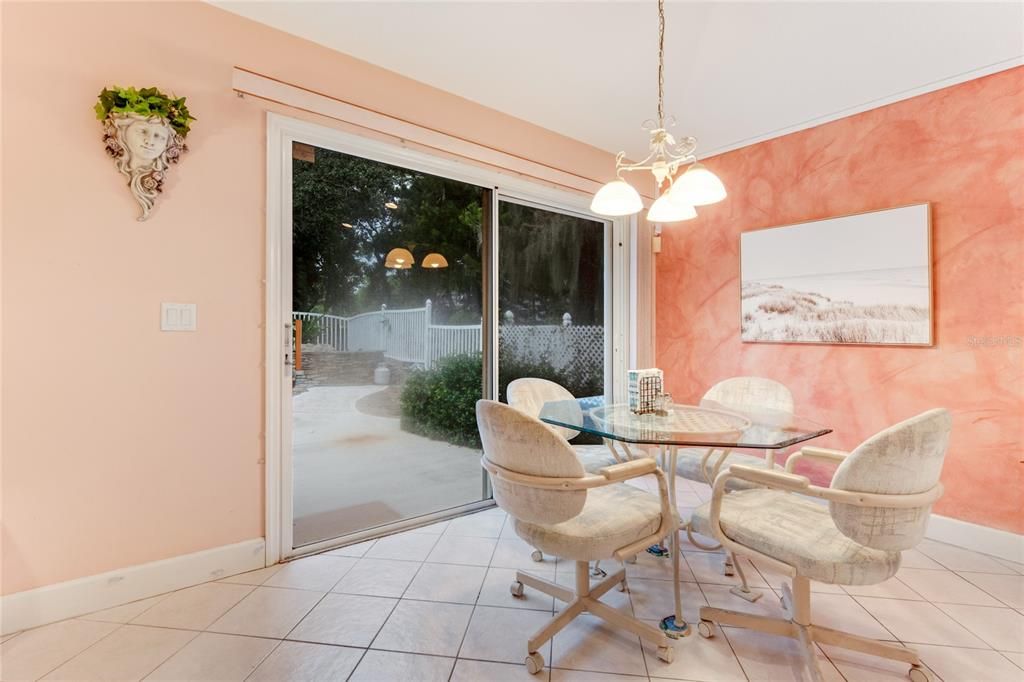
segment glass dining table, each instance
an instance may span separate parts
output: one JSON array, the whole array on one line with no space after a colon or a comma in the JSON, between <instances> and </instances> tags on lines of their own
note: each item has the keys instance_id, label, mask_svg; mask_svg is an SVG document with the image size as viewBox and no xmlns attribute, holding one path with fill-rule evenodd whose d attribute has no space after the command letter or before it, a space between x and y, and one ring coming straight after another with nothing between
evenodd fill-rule
<instances>
[{"instance_id":1,"label":"glass dining table","mask_svg":"<svg viewBox=\"0 0 1024 682\"><path fill-rule=\"evenodd\" d=\"M697 405L670 405L660 413L635 414L627 404L607 402L603 396L544 403L538 418L549 424L600 437L618 460L622 461L651 454L634 452L630 446L655 446L670 484L668 488L672 509L676 510L676 473L680 448L697 448L700 458L699 474L709 486L726 465L728 456L733 450L763 450L768 463L773 463L775 455L792 446L831 433L831 429L788 412L768 409L728 406L704 399ZM680 527L670 535L670 550L676 572L674 584L675 613L662 620L661 627L670 635L679 637L689 633L683 618L678 575L679 531L688 527L677 518Z\"/></svg>"}]
</instances>

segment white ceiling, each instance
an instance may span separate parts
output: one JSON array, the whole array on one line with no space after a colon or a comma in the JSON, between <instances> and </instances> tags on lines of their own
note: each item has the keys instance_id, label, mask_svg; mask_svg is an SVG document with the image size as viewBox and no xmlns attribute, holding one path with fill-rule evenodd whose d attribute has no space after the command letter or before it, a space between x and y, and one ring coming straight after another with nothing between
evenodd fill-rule
<instances>
[{"instance_id":1,"label":"white ceiling","mask_svg":"<svg viewBox=\"0 0 1024 682\"><path fill-rule=\"evenodd\" d=\"M1006 68L1024 62L1024 3L934 2L669 2L666 9L666 114L676 115L679 135L693 134L699 139L698 155L706 156ZM217 0L216 5L612 152L624 149L632 159L646 155L646 135L639 125L656 114L656 0L635 2L335 2Z\"/></svg>"}]
</instances>

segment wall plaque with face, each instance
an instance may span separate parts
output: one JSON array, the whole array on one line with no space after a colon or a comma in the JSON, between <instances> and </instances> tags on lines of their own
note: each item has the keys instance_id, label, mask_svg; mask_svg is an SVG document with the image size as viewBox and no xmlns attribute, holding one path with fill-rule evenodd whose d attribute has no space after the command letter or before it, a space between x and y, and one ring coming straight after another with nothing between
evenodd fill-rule
<instances>
[{"instance_id":1,"label":"wall plaque with face","mask_svg":"<svg viewBox=\"0 0 1024 682\"><path fill-rule=\"evenodd\" d=\"M171 126L166 119L158 116L146 116L130 113L110 113L104 120L104 140L107 153L114 158L115 166L128 180L128 185L141 210L138 220L142 221L148 218L157 197L162 190L166 172L172 163L177 163L182 152L187 151L184 140Z\"/></svg>"}]
</instances>

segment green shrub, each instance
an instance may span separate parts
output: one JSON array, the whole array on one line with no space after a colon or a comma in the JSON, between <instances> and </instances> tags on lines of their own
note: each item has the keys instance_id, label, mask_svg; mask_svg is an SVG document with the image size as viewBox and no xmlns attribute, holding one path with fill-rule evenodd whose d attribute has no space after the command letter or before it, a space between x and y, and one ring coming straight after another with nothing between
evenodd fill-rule
<instances>
[{"instance_id":1,"label":"green shrub","mask_svg":"<svg viewBox=\"0 0 1024 682\"><path fill-rule=\"evenodd\" d=\"M482 394L482 359L479 353L446 357L429 370L417 370L411 373L404 386L401 397L402 428L406 431L464 446L479 448L480 444L475 415L475 404ZM562 370L556 369L547 361L532 362L502 355L502 361L499 365L499 400L507 402L506 387L512 380L522 377L546 378L562 385L574 395L580 397L603 394L603 371L596 372L583 366L582 361ZM581 436L576 442L584 442L586 436Z\"/></svg>"},{"instance_id":2,"label":"green shrub","mask_svg":"<svg viewBox=\"0 0 1024 682\"><path fill-rule=\"evenodd\" d=\"M475 404L481 395L482 377L482 363L480 355L459 355L442 359L431 369L413 371L406 381L401 397L402 428L406 431L464 446L479 447L480 443L476 425Z\"/></svg>"},{"instance_id":3,"label":"green shrub","mask_svg":"<svg viewBox=\"0 0 1024 682\"><path fill-rule=\"evenodd\" d=\"M311 318L302 321L302 342L305 344L312 344L317 342L321 329L321 324L319 319L315 318Z\"/></svg>"}]
</instances>

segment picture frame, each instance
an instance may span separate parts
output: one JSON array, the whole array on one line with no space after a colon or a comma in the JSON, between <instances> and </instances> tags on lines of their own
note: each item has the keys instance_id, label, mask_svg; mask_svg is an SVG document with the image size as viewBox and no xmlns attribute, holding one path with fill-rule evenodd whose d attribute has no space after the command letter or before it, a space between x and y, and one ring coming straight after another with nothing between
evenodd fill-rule
<instances>
[{"instance_id":1,"label":"picture frame","mask_svg":"<svg viewBox=\"0 0 1024 682\"><path fill-rule=\"evenodd\" d=\"M742 343L776 343L929 347L934 346L934 295L931 240L932 224L930 203L924 202L800 222L745 232L740 235L740 334Z\"/></svg>"}]
</instances>

